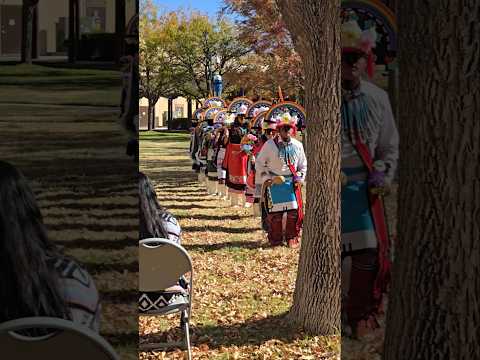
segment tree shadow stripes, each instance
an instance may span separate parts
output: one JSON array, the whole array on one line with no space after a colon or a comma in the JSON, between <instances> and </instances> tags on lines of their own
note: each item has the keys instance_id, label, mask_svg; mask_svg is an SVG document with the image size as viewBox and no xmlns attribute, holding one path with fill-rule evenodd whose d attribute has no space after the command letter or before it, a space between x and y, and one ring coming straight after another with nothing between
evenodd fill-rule
<instances>
[{"instance_id":1,"label":"tree shadow stripes","mask_svg":"<svg viewBox=\"0 0 480 360\"><path fill-rule=\"evenodd\" d=\"M230 248L256 249L264 248L269 246L267 243L259 241L242 241L244 242L238 241L229 242L210 244L187 244L181 245L188 251L196 251L207 252L220 250Z\"/></svg>"},{"instance_id":2,"label":"tree shadow stripes","mask_svg":"<svg viewBox=\"0 0 480 360\"><path fill-rule=\"evenodd\" d=\"M220 232L230 234L246 234L254 232L258 230L261 230L260 226L256 228L248 228L244 227L238 228L210 225L205 226L186 226L182 227L182 231L187 233L202 232Z\"/></svg>"},{"instance_id":3,"label":"tree shadow stripes","mask_svg":"<svg viewBox=\"0 0 480 360\"><path fill-rule=\"evenodd\" d=\"M253 318L244 322L232 324L212 325L195 325L190 328L193 345L200 345L195 343L197 339L202 339L202 345L205 344L211 349L219 349L223 347L239 346L259 346L273 339L283 343L291 343L305 338L305 333L299 328L293 325L288 316L288 312L283 314L270 316L265 318L257 319ZM153 342L164 341L168 335L180 339L182 335L180 328L176 328L171 330L163 332L146 335L140 337L141 342ZM329 354L325 354L320 358L330 358ZM336 355L332 352L331 356Z\"/></svg>"}]
</instances>

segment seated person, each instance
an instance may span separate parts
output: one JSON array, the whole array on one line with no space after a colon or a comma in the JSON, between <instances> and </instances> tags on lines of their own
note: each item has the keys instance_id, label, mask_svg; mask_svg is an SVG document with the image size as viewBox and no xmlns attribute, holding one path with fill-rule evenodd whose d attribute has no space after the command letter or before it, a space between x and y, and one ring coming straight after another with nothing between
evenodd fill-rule
<instances>
[{"instance_id":1,"label":"seated person","mask_svg":"<svg viewBox=\"0 0 480 360\"><path fill-rule=\"evenodd\" d=\"M145 174L139 173L139 180L140 218L140 239L157 238L167 239L180 245L181 239L181 229L176 219L164 208L159 203L153 185ZM182 276L177 285L171 287L160 292L156 292L140 293L139 302L139 311L143 312L155 310L164 306L171 305L175 303L188 301L188 282Z\"/></svg>"},{"instance_id":2,"label":"seated person","mask_svg":"<svg viewBox=\"0 0 480 360\"><path fill-rule=\"evenodd\" d=\"M0 272L2 276L0 283L0 292L2 299L0 310L0 323L26 317L53 317L66 319L88 327L98 333L100 326L100 305L98 293L94 283L89 273L73 260L63 255L49 239L41 214L33 193L24 176L11 164L0 161Z\"/></svg>"}]
</instances>

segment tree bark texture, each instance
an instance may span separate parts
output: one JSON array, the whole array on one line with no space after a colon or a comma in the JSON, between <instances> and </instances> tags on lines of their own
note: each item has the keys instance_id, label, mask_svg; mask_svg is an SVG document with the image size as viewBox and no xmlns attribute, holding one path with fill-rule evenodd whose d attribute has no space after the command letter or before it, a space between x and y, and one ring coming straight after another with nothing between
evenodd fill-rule
<instances>
[{"instance_id":1,"label":"tree bark texture","mask_svg":"<svg viewBox=\"0 0 480 360\"><path fill-rule=\"evenodd\" d=\"M155 127L155 106L158 101L158 98L151 98L153 99L148 99L148 114L147 118L148 130L153 130Z\"/></svg>"},{"instance_id":2,"label":"tree bark texture","mask_svg":"<svg viewBox=\"0 0 480 360\"><path fill-rule=\"evenodd\" d=\"M189 98L187 101L187 117L190 121L191 120L193 115L192 106L192 99Z\"/></svg>"},{"instance_id":3,"label":"tree bark texture","mask_svg":"<svg viewBox=\"0 0 480 360\"><path fill-rule=\"evenodd\" d=\"M399 172L398 239L387 321L384 360L414 359L480 359L480 273L479 268L480 240L480 118L480 41L480 3L476 1L433 0L425 1L404 0L399 2L400 68L400 134L401 138Z\"/></svg>"},{"instance_id":4,"label":"tree bark texture","mask_svg":"<svg viewBox=\"0 0 480 360\"><path fill-rule=\"evenodd\" d=\"M308 136L307 158L308 162L306 210L298 271L293 304L291 311L291 319L312 334L328 335L339 334L341 316L340 223L340 78L340 1L294 0L277 0L283 18L293 38L296 49L302 58L305 74L305 104L307 116Z\"/></svg>"}]
</instances>

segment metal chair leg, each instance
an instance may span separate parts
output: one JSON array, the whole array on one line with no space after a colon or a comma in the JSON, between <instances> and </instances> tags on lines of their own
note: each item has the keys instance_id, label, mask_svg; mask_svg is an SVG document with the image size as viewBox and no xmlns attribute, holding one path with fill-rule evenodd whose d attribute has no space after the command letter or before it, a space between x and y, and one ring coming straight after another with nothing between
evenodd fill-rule
<instances>
[{"instance_id":1,"label":"metal chair leg","mask_svg":"<svg viewBox=\"0 0 480 360\"><path fill-rule=\"evenodd\" d=\"M189 325L189 318L187 310L183 310L181 320L183 327L185 339L185 344L187 349L188 355L188 360L192 360L191 346L190 342Z\"/></svg>"}]
</instances>

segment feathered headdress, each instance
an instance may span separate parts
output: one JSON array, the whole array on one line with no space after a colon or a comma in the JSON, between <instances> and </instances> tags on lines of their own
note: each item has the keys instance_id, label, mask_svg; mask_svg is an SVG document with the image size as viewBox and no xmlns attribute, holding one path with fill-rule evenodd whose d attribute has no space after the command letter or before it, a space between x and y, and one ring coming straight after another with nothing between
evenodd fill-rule
<instances>
[{"instance_id":1,"label":"feathered headdress","mask_svg":"<svg viewBox=\"0 0 480 360\"><path fill-rule=\"evenodd\" d=\"M276 122L266 121L264 121L262 125L262 129L265 130L269 129L276 130Z\"/></svg>"},{"instance_id":2,"label":"feathered headdress","mask_svg":"<svg viewBox=\"0 0 480 360\"><path fill-rule=\"evenodd\" d=\"M285 126L287 126L296 127L298 119L297 116L291 116L289 112L286 112L280 115L273 119L276 121L276 127L279 128Z\"/></svg>"},{"instance_id":3,"label":"feathered headdress","mask_svg":"<svg viewBox=\"0 0 480 360\"><path fill-rule=\"evenodd\" d=\"M364 30L361 29L357 21L353 18L351 14L344 15L345 20L342 24L341 29L341 38L342 52L363 52L367 57L367 73L372 78L374 73L375 57L372 49L376 47L377 37L377 33L374 26Z\"/></svg>"}]
</instances>

